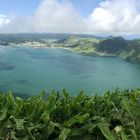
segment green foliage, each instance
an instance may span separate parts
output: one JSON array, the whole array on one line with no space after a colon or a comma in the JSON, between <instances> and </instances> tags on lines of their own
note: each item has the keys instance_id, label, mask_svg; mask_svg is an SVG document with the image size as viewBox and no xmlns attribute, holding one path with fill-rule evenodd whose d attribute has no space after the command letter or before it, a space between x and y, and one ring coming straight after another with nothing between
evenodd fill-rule
<instances>
[{"instance_id":1,"label":"green foliage","mask_svg":"<svg viewBox=\"0 0 140 140\"><path fill-rule=\"evenodd\" d=\"M97 48L99 51L108 53L115 54L126 49L128 46L128 44L126 40L121 37L116 37L112 38L106 39L99 43L97 47Z\"/></svg>"},{"instance_id":2,"label":"green foliage","mask_svg":"<svg viewBox=\"0 0 140 140\"><path fill-rule=\"evenodd\" d=\"M22 99L18 97L14 98L12 93L0 94L0 140L79 140L131 140L136 140L140 139L140 110L139 112L140 104L140 89L133 91L127 91L129 90L121 91L117 90L114 92L107 92L103 95L98 95L88 96L81 92L78 96L74 97L69 97L69 94L64 89L62 95L57 92L53 91L47 99L45 99L43 94L36 97L31 97L27 99Z\"/></svg>"}]
</instances>

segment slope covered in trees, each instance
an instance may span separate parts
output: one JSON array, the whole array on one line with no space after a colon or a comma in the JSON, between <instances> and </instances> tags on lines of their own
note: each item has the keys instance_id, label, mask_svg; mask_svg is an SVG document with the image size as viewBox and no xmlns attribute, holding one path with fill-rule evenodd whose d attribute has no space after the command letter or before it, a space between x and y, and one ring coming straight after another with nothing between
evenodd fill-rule
<instances>
[{"instance_id":1,"label":"slope covered in trees","mask_svg":"<svg viewBox=\"0 0 140 140\"><path fill-rule=\"evenodd\" d=\"M97 47L98 50L102 52L111 53L119 53L121 51L125 50L128 46L128 44L126 40L121 37L115 37L117 38L112 38L106 39L100 42L98 46Z\"/></svg>"}]
</instances>

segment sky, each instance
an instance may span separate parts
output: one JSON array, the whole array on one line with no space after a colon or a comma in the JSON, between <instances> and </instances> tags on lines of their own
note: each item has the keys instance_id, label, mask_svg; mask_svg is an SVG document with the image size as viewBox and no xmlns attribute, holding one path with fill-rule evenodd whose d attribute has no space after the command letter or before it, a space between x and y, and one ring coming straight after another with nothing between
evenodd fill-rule
<instances>
[{"instance_id":1,"label":"sky","mask_svg":"<svg viewBox=\"0 0 140 140\"><path fill-rule=\"evenodd\" d=\"M81 33L85 34L104 35L119 35L136 37L140 35L140 0L0 0L0 33L28 33L33 32L31 33L37 32L42 33L40 32L47 33Z\"/></svg>"}]
</instances>

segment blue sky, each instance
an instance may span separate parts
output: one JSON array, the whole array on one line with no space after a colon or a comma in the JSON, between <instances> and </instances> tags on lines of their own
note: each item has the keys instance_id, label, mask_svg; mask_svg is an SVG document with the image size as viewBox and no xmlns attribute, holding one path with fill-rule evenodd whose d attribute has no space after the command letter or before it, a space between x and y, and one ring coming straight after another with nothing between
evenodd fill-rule
<instances>
[{"instance_id":1,"label":"blue sky","mask_svg":"<svg viewBox=\"0 0 140 140\"><path fill-rule=\"evenodd\" d=\"M28 15L33 13L38 6L40 2L40 0L1 0L0 3L0 13L3 14L17 13L21 15Z\"/></svg>"},{"instance_id":2,"label":"blue sky","mask_svg":"<svg viewBox=\"0 0 140 140\"><path fill-rule=\"evenodd\" d=\"M99 6L100 2L104 0L71 0L71 1L75 7L75 8L79 9L77 10L81 12L79 13L82 13L83 16L86 16L90 14L93 10L94 9Z\"/></svg>"},{"instance_id":3,"label":"blue sky","mask_svg":"<svg viewBox=\"0 0 140 140\"><path fill-rule=\"evenodd\" d=\"M114 35L118 36L119 35L135 37L139 36L140 32L140 0L0 0L0 33L8 33L39 32L44 32L67 33L84 33L98 35Z\"/></svg>"}]
</instances>

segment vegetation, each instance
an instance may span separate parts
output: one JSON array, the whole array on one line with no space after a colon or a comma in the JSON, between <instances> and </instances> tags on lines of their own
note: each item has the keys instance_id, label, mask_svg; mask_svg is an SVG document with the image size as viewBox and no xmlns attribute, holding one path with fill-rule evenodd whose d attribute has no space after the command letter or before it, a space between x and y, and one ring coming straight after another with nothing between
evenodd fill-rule
<instances>
[{"instance_id":1,"label":"vegetation","mask_svg":"<svg viewBox=\"0 0 140 140\"><path fill-rule=\"evenodd\" d=\"M102 52L110 53L113 54L111 53L115 54L126 49L128 45L127 41L121 37L117 37L115 38L111 38L103 40L100 44L99 42L99 45L97 47L98 50Z\"/></svg>"},{"instance_id":2,"label":"vegetation","mask_svg":"<svg viewBox=\"0 0 140 140\"><path fill-rule=\"evenodd\" d=\"M127 91L129 90L121 91L117 90L114 92L107 91L104 95L98 95L88 96L81 92L78 96L74 97L70 97L68 93L64 89L62 95L54 91L46 99L43 93L39 96L35 97L31 97L26 99L22 99L18 97L13 97L12 93L0 94L0 140L58 140L94 140L136 140L140 139L140 109L140 89L133 91Z\"/></svg>"},{"instance_id":3,"label":"vegetation","mask_svg":"<svg viewBox=\"0 0 140 140\"><path fill-rule=\"evenodd\" d=\"M120 56L123 58L127 59L131 61L140 63L140 39L136 39L138 40L134 40L129 42L129 46L124 50L120 53Z\"/></svg>"},{"instance_id":4,"label":"vegetation","mask_svg":"<svg viewBox=\"0 0 140 140\"><path fill-rule=\"evenodd\" d=\"M79 53L82 53L90 55L105 55L109 56L111 55L120 57L131 61L140 63L140 39L136 39L131 41L125 40L124 38L120 37L115 37L109 36L111 37L102 38L96 37L92 35L87 35L59 34L43 34L40 33L36 34L0 34L0 45L13 45L37 47L44 47L42 48L49 47L60 47L67 48Z\"/></svg>"}]
</instances>

